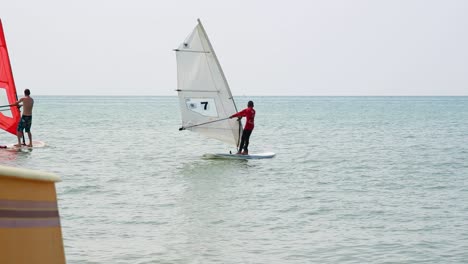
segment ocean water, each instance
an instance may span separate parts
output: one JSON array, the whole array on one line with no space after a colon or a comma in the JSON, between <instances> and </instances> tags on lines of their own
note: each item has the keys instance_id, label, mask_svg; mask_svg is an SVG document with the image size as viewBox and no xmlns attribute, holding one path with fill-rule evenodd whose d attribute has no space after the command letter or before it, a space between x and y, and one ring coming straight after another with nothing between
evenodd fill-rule
<instances>
[{"instance_id":1,"label":"ocean water","mask_svg":"<svg viewBox=\"0 0 468 264\"><path fill-rule=\"evenodd\" d=\"M230 161L201 159L202 154L234 150L228 146L187 131L178 131L180 120L177 97L66 97L38 96L36 102L32 128L34 139L44 141L49 145L27 152L0 151L0 164L55 172L63 178L57 187L67 263L359 263L468 263L468 97L236 97L239 109L250 99L254 100L257 112L255 129L251 138L250 152L274 151L278 155L271 160ZM0 143L15 143L15 137L1 133Z\"/></svg>"}]
</instances>

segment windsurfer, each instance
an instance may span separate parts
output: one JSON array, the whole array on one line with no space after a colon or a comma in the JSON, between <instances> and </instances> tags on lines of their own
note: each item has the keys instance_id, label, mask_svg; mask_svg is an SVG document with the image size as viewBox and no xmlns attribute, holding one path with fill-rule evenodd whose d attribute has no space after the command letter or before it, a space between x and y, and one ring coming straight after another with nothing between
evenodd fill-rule
<instances>
[{"instance_id":1,"label":"windsurfer","mask_svg":"<svg viewBox=\"0 0 468 264\"><path fill-rule=\"evenodd\" d=\"M250 136L254 128L254 120L256 112L253 107L254 107L254 105L253 101L249 101L247 105L247 108L237 113L230 116L230 118L238 117L239 118L246 117L246 122L242 135L241 140L237 154L248 155L248 148Z\"/></svg>"},{"instance_id":2,"label":"windsurfer","mask_svg":"<svg viewBox=\"0 0 468 264\"><path fill-rule=\"evenodd\" d=\"M15 106L19 106L20 103L22 103L23 109L23 114L20 121L18 125L17 132L18 144L14 145L18 147L21 146L21 139L23 136L23 130L27 131L29 142L28 147L32 147L32 135L30 130L32 122L32 111L34 103L34 101L32 97L30 97L30 90L25 88L24 93L24 97L23 97L13 104Z\"/></svg>"}]
</instances>

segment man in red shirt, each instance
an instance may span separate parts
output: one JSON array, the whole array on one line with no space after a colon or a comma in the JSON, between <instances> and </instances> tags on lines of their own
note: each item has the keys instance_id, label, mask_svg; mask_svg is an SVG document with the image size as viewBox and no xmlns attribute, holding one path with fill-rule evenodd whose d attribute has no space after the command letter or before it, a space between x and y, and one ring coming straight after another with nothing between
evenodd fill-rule
<instances>
[{"instance_id":1,"label":"man in red shirt","mask_svg":"<svg viewBox=\"0 0 468 264\"><path fill-rule=\"evenodd\" d=\"M247 105L248 107L245 109L237 113L230 116L230 118L239 117L239 118L246 117L246 122L242 135L241 140L237 154L248 155L248 151L249 139L253 129L254 129L254 120L256 111L253 109L254 105L253 101L249 101Z\"/></svg>"}]
</instances>

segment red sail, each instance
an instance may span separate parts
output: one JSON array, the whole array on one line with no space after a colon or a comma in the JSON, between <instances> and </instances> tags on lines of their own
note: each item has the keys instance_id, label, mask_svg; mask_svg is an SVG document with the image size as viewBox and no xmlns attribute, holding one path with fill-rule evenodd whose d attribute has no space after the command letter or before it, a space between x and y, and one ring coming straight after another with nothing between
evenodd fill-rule
<instances>
[{"instance_id":1,"label":"red sail","mask_svg":"<svg viewBox=\"0 0 468 264\"><path fill-rule=\"evenodd\" d=\"M11 68L8 52L1 20L0 21L0 128L8 132L16 135L16 131L20 118L20 112L18 107L14 106L9 106L17 101L16 89Z\"/></svg>"}]
</instances>

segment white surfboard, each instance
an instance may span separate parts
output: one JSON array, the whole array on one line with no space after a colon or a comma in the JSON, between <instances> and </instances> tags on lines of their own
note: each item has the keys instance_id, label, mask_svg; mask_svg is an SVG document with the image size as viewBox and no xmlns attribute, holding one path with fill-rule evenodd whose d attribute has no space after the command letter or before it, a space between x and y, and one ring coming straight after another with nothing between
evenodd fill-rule
<instances>
[{"instance_id":1,"label":"white surfboard","mask_svg":"<svg viewBox=\"0 0 468 264\"><path fill-rule=\"evenodd\" d=\"M37 141L33 140L32 145L33 143L33 147L29 147L25 145L20 146L20 147L15 146L16 143L11 144L7 145L6 144L6 149L28 149L41 148L46 146L46 143L42 141Z\"/></svg>"},{"instance_id":2,"label":"white surfboard","mask_svg":"<svg viewBox=\"0 0 468 264\"><path fill-rule=\"evenodd\" d=\"M242 159L240 160L249 159L266 159L273 158L276 154L272 152L266 152L264 153L260 153L247 155L233 154L218 153L212 154L204 154L203 157L209 159Z\"/></svg>"}]
</instances>

